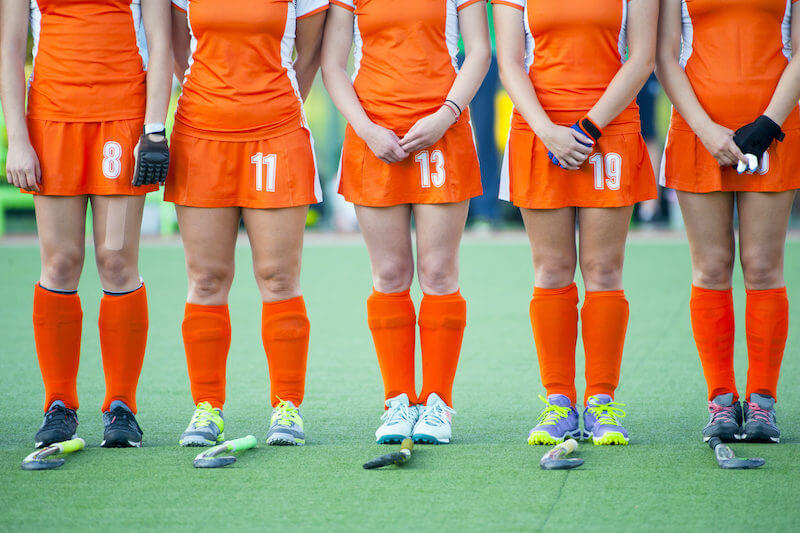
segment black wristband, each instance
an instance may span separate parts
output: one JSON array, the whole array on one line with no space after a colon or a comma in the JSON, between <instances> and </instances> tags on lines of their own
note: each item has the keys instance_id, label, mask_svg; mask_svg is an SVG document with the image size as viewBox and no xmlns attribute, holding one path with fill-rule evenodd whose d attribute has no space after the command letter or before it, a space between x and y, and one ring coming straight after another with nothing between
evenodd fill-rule
<instances>
[{"instance_id":1,"label":"black wristband","mask_svg":"<svg viewBox=\"0 0 800 533\"><path fill-rule=\"evenodd\" d=\"M585 117L580 120L580 124L581 128L585 130L596 142L602 135L601 131L589 118Z\"/></svg>"}]
</instances>

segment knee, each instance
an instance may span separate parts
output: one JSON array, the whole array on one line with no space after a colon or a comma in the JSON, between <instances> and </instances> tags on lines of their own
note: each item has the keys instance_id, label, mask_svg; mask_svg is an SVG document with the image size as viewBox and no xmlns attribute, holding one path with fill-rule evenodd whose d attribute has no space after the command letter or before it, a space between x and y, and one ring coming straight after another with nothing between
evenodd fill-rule
<instances>
[{"instance_id":1,"label":"knee","mask_svg":"<svg viewBox=\"0 0 800 533\"><path fill-rule=\"evenodd\" d=\"M227 294L231 286L233 278L233 267L221 266L207 266L203 267L189 268L190 299L196 303L212 305L217 303L216 299L221 296L224 296L223 300L227 300Z\"/></svg>"},{"instance_id":2,"label":"knee","mask_svg":"<svg viewBox=\"0 0 800 533\"><path fill-rule=\"evenodd\" d=\"M748 254L743 254L741 259L745 284L748 289L761 290L780 287L784 285L782 269L782 258L778 259L772 256L768 253L750 253Z\"/></svg>"},{"instance_id":3,"label":"knee","mask_svg":"<svg viewBox=\"0 0 800 533\"><path fill-rule=\"evenodd\" d=\"M566 287L574 282L575 268L572 262L554 258L537 262L534 274L536 287L552 289Z\"/></svg>"},{"instance_id":4,"label":"knee","mask_svg":"<svg viewBox=\"0 0 800 533\"><path fill-rule=\"evenodd\" d=\"M439 295L450 294L458 290L458 265L454 261L444 260L429 261L421 262L419 269L419 281L421 287L424 293Z\"/></svg>"},{"instance_id":5,"label":"knee","mask_svg":"<svg viewBox=\"0 0 800 533\"><path fill-rule=\"evenodd\" d=\"M732 282L733 260L733 255L720 252L713 252L705 255L693 264L693 280L695 284L701 287L718 290L724 290L730 288Z\"/></svg>"},{"instance_id":6,"label":"knee","mask_svg":"<svg viewBox=\"0 0 800 533\"><path fill-rule=\"evenodd\" d=\"M581 273L587 290L596 291L601 291L618 290L622 288L622 261L611 259L590 259L581 261Z\"/></svg>"},{"instance_id":7,"label":"knee","mask_svg":"<svg viewBox=\"0 0 800 533\"><path fill-rule=\"evenodd\" d=\"M101 280L104 289L115 291L129 290L132 286L139 283L139 278L137 261L127 257L124 253L104 251L98 253L96 258L98 270Z\"/></svg>"},{"instance_id":8,"label":"knee","mask_svg":"<svg viewBox=\"0 0 800 533\"><path fill-rule=\"evenodd\" d=\"M292 298L300 294L299 283L299 273L290 268L271 265L264 266L256 266L254 270L255 276L263 297L267 300L276 301Z\"/></svg>"},{"instance_id":9,"label":"knee","mask_svg":"<svg viewBox=\"0 0 800 533\"><path fill-rule=\"evenodd\" d=\"M43 269L42 276L44 284L47 288L54 289L72 290L77 288L84 260L84 251L81 249L73 250L60 250L48 255L43 262Z\"/></svg>"},{"instance_id":10,"label":"knee","mask_svg":"<svg viewBox=\"0 0 800 533\"><path fill-rule=\"evenodd\" d=\"M381 292L388 293L402 292L409 288L413 279L413 263L397 261L386 261L373 266L373 282L375 289Z\"/></svg>"}]
</instances>

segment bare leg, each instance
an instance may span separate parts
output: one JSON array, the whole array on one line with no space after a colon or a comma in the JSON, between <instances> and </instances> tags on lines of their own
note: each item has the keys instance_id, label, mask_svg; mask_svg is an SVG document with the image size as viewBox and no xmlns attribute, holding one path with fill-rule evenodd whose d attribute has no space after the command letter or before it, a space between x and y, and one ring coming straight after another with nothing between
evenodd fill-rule
<instances>
[{"instance_id":1,"label":"bare leg","mask_svg":"<svg viewBox=\"0 0 800 533\"><path fill-rule=\"evenodd\" d=\"M36 195L34 199L41 256L41 267L40 284L49 289L67 291L77 290L85 255L85 229L87 200L87 196L64 197Z\"/></svg>"},{"instance_id":2,"label":"bare leg","mask_svg":"<svg viewBox=\"0 0 800 533\"><path fill-rule=\"evenodd\" d=\"M397 293L405 291L410 287L414 273L414 264L410 230L411 205L399 205L390 207L376 207L356 206L356 214L369 253L374 287L378 291L384 293Z\"/></svg>"},{"instance_id":3,"label":"bare leg","mask_svg":"<svg viewBox=\"0 0 800 533\"><path fill-rule=\"evenodd\" d=\"M109 219L109 209L113 204L112 197L104 196L91 196L96 263L103 288L107 291L114 292L126 292L134 290L140 286L141 282L138 267L138 262L142 214L145 200L145 196L132 196L125 198L128 203L126 211L123 242L122 250L111 250L106 247L106 239L107 223Z\"/></svg>"}]
</instances>

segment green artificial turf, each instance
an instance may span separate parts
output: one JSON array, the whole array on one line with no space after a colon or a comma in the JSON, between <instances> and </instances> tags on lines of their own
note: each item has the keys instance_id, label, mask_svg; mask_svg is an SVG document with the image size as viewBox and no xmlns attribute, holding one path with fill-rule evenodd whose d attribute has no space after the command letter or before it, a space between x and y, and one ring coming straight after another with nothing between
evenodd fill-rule
<instances>
[{"instance_id":1,"label":"green artificial turf","mask_svg":"<svg viewBox=\"0 0 800 533\"><path fill-rule=\"evenodd\" d=\"M96 325L100 288L90 255L80 292L84 308L84 339L78 386L81 403L79 432L90 448L69 457L62 469L44 472L21 471L19 462L32 448L33 435L41 421L43 392L33 345L31 319L32 290L39 270L38 249L25 244L0 247L2 282L0 414L0 530L61 530L158 529L197 531L276 529L423 531L490 530L798 530L800 520L800 241L788 244L786 266L791 305L790 332L779 391L779 421L784 434L781 445L736 444L739 456L763 456L767 466L756 471L722 471L699 436L705 421L705 385L691 335L688 306L690 271L687 244L640 240L629 245L625 282L632 313L617 400L627 403L630 446L607 449L583 443L577 452L587 463L575 471L541 471L537 463L545 448L528 446L525 438L540 409L540 387L528 315L532 279L529 251L523 238L506 242L467 242L462 252L462 290L468 301L469 318L455 389L454 443L445 447L417 446L411 463L401 470L363 471L362 462L388 450L372 443L381 410L382 386L365 318L365 299L371 287L367 255L361 244L309 244L304 257L303 286L313 327L304 413L308 445L301 448L274 448L263 445L268 416L266 362L260 339L260 306L247 247L237 250L238 270L230 301L234 336L228 366L226 433L230 439L252 433L263 443L226 469L203 471L191 467L197 449L180 449L176 442L193 411L180 332L186 283L182 250L175 245L143 245L141 263L150 302L150 338L138 395L139 419L145 433L143 449L107 450L98 447L103 432L99 408L104 391ZM743 388L746 369L741 274L737 268L737 376Z\"/></svg>"}]
</instances>

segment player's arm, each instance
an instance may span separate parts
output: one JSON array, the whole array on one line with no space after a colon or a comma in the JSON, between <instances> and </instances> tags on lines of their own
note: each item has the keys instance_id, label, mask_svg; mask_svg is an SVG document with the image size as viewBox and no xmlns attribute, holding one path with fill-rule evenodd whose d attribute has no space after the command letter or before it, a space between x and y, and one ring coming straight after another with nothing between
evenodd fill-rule
<instances>
[{"instance_id":1,"label":"player's arm","mask_svg":"<svg viewBox=\"0 0 800 533\"><path fill-rule=\"evenodd\" d=\"M746 163L745 157L733 141L733 131L713 121L701 105L684 70L680 64L681 44L681 0L660 0L656 58L656 72L658 79L672 103L696 134L706 148L722 167L736 165L738 160Z\"/></svg>"},{"instance_id":2,"label":"player's arm","mask_svg":"<svg viewBox=\"0 0 800 533\"><path fill-rule=\"evenodd\" d=\"M174 73L179 82L183 83L185 75L189 67L189 59L191 52L191 39L186 11L176 4L174 4L171 10L172 40L172 46L174 65Z\"/></svg>"},{"instance_id":3,"label":"player's arm","mask_svg":"<svg viewBox=\"0 0 800 533\"><path fill-rule=\"evenodd\" d=\"M322 47L321 64L324 84L334 103L358 136L366 142L370 149L378 158L387 163L394 163L406 158L409 154L400 147L399 139L395 133L372 122L361 105L347 72L347 63L351 48L354 22L354 12L337 4L332 4L327 17Z\"/></svg>"},{"instance_id":4,"label":"player's arm","mask_svg":"<svg viewBox=\"0 0 800 533\"><path fill-rule=\"evenodd\" d=\"M24 67L27 43L28 22L30 5L28 0L1 0L0 5L0 98L8 135L8 150L6 166L6 175L8 183L26 190L38 191L41 180L41 172L38 158L31 144L25 117L25 94L26 88Z\"/></svg>"},{"instance_id":5,"label":"player's arm","mask_svg":"<svg viewBox=\"0 0 800 533\"><path fill-rule=\"evenodd\" d=\"M323 30L324 31L327 9L307 16L298 18L296 26L296 38L295 42L296 52L294 67L301 96L304 101L308 96L320 65Z\"/></svg>"},{"instance_id":6,"label":"player's arm","mask_svg":"<svg viewBox=\"0 0 800 533\"><path fill-rule=\"evenodd\" d=\"M436 112L417 121L400 141L401 147L409 153L429 147L439 140L458 119L462 110L467 108L480 86L488 71L491 60L491 48L487 18L486 3L482 0L463 7L458 13L458 20L464 47L465 59L442 106Z\"/></svg>"},{"instance_id":7,"label":"player's arm","mask_svg":"<svg viewBox=\"0 0 800 533\"><path fill-rule=\"evenodd\" d=\"M540 103L525 67L525 50L524 13L522 9L496 2L493 7L498 63L502 83L512 100L516 109L563 167L572 170L577 170L591 152L591 148L585 144L589 139L571 128L558 125L552 122Z\"/></svg>"}]
</instances>

